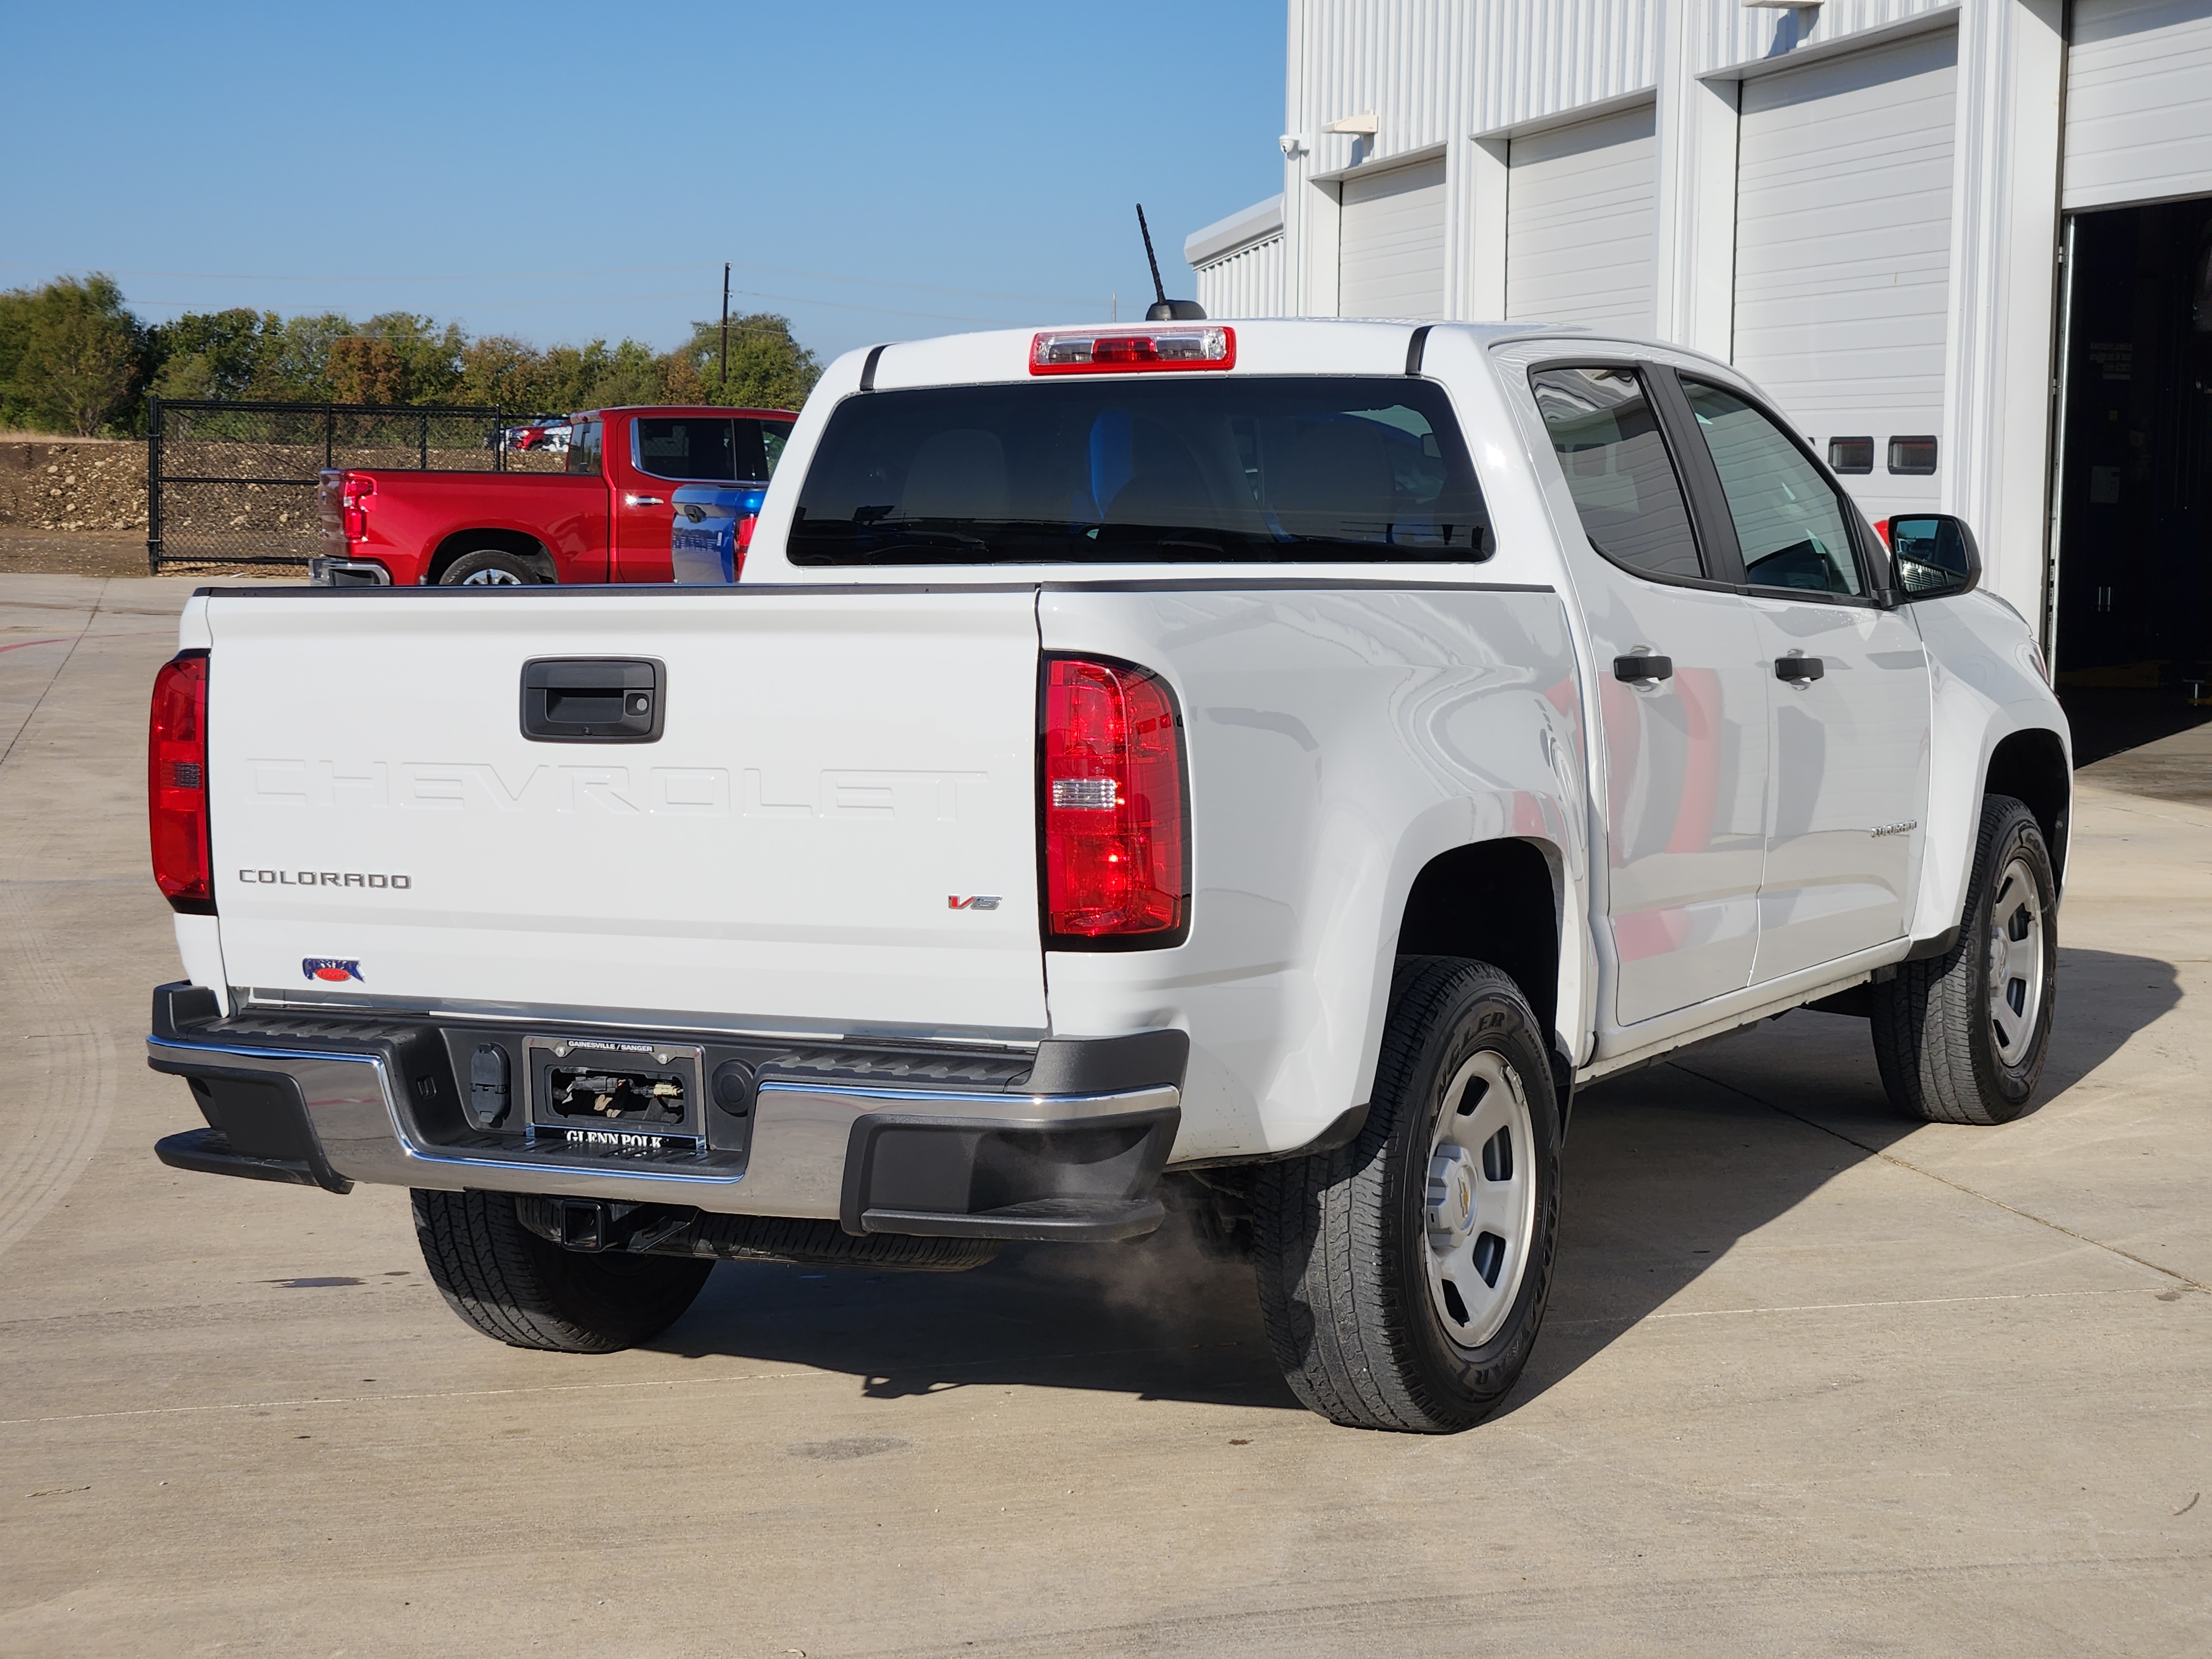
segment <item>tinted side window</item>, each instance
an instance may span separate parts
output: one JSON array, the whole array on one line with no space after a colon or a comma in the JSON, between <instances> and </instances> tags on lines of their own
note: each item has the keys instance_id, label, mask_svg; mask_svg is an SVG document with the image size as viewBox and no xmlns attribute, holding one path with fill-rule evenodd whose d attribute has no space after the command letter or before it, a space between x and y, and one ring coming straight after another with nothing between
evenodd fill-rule
<instances>
[{"instance_id":1,"label":"tinted side window","mask_svg":"<svg viewBox=\"0 0 2212 1659\"><path fill-rule=\"evenodd\" d=\"M569 448L567 453L566 471L572 474L597 476L601 472L602 443L602 423L597 420L575 422L572 427Z\"/></svg>"},{"instance_id":2,"label":"tinted side window","mask_svg":"<svg viewBox=\"0 0 2212 1659\"><path fill-rule=\"evenodd\" d=\"M1636 373L1624 368L1591 368L1540 370L1530 377L1534 392L1589 540L1601 556L1638 574L1657 577L1694 578L1705 576L1682 489L1662 439L1647 393Z\"/></svg>"},{"instance_id":3,"label":"tinted side window","mask_svg":"<svg viewBox=\"0 0 2212 1659\"><path fill-rule=\"evenodd\" d=\"M781 422L763 422L759 423L763 449L763 471L757 476L763 479L771 478L781 459L792 429L791 423Z\"/></svg>"},{"instance_id":4,"label":"tinted side window","mask_svg":"<svg viewBox=\"0 0 2212 1659\"><path fill-rule=\"evenodd\" d=\"M1796 445L1757 410L1718 386L1684 379L1681 385L1718 472L1740 543L1747 582L1752 586L1850 595L1864 592L1842 507L1833 491Z\"/></svg>"},{"instance_id":5,"label":"tinted side window","mask_svg":"<svg viewBox=\"0 0 2212 1659\"><path fill-rule=\"evenodd\" d=\"M738 471L733 421L726 417L682 416L678 417L641 417L635 422L638 469L651 476L678 481L732 482L759 476Z\"/></svg>"}]
</instances>

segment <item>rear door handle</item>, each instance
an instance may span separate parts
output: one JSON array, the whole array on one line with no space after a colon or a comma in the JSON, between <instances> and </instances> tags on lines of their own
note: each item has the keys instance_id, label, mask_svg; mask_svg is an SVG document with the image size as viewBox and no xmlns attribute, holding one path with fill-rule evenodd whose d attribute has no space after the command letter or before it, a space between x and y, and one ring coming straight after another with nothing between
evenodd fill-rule
<instances>
[{"instance_id":1,"label":"rear door handle","mask_svg":"<svg viewBox=\"0 0 2212 1659\"><path fill-rule=\"evenodd\" d=\"M1634 654L1618 656L1613 659L1613 671L1617 680L1632 684L1649 684L1671 678L1674 669L1671 657L1639 653Z\"/></svg>"},{"instance_id":2,"label":"rear door handle","mask_svg":"<svg viewBox=\"0 0 2212 1659\"><path fill-rule=\"evenodd\" d=\"M626 494L624 497L625 504L632 507L657 506L665 504L665 499L656 495Z\"/></svg>"},{"instance_id":3,"label":"rear door handle","mask_svg":"<svg viewBox=\"0 0 2212 1659\"><path fill-rule=\"evenodd\" d=\"M545 742L642 743L657 741L662 734L665 714L665 671L662 661L651 659L537 659L524 663L521 678L521 732L528 739Z\"/></svg>"},{"instance_id":4,"label":"rear door handle","mask_svg":"<svg viewBox=\"0 0 2212 1659\"><path fill-rule=\"evenodd\" d=\"M1776 677L1782 681L1801 686L1823 678L1825 672L1823 660L1816 657L1794 655L1776 659L1774 665Z\"/></svg>"}]
</instances>

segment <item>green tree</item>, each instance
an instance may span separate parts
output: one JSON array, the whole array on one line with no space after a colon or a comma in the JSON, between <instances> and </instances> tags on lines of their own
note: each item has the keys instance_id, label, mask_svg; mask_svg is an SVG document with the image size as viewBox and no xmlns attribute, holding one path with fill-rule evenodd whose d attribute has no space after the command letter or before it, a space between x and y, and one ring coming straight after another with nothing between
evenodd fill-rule
<instances>
[{"instance_id":1,"label":"green tree","mask_svg":"<svg viewBox=\"0 0 2212 1659\"><path fill-rule=\"evenodd\" d=\"M361 323L335 313L290 317L242 307L187 314L149 330L130 314L112 280L93 275L0 295L0 421L52 430L142 429L143 391L167 398L396 404L470 403L527 415L660 402L797 408L821 372L815 356L794 341L787 318L762 313L732 319L726 379L719 323L696 323L685 344L663 354L635 339L538 348L507 336L470 337L457 325L406 312L385 313Z\"/></svg>"},{"instance_id":2,"label":"green tree","mask_svg":"<svg viewBox=\"0 0 2212 1659\"><path fill-rule=\"evenodd\" d=\"M143 383L147 352L144 329L124 305L120 289L111 277L96 273L82 278L60 277L36 289L9 292L0 324L0 410L10 423L88 436L100 433L119 417L127 418Z\"/></svg>"},{"instance_id":3,"label":"green tree","mask_svg":"<svg viewBox=\"0 0 2212 1659\"><path fill-rule=\"evenodd\" d=\"M821 367L814 354L795 342L787 318L771 313L751 313L730 319L727 377L725 382L720 365L721 329L719 321L695 322L690 340L671 356L667 392L672 400L732 407L799 408L819 377Z\"/></svg>"},{"instance_id":4,"label":"green tree","mask_svg":"<svg viewBox=\"0 0 2212 1659\"><path fill-rule=\"evenodd\" d=\"M327 313L279 319L272 313L264 319L261 349L249 396L270 400L319 402L334 398L330 373L331 355L337 342L357 332L356 324L341 313Z\"/></svg>"},{"instance_id":5,"label":"green tree","mask_svg":"<svg viewBox=\"0 0 2212 1659\"><path fill-rule=\"evenodd\" d=\"M164 398L238 398L253 395L267 331L279 325L276 318L241 307L215 313L189 313L149 331L149 352L155 366L149 390Z\"/></svg>"}]
</instances>

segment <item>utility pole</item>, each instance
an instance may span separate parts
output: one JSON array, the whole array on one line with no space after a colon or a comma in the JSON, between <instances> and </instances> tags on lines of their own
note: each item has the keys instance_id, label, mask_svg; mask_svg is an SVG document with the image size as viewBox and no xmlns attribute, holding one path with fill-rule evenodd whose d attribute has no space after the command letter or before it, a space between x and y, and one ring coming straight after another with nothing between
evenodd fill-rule
<instances>
[{"instance_id":1,"label":"utility pole","mask_svg":"<svg viewBox=\"0 0 2212 1659\"><path fill-rule=\"evenodd\" d=\"M720 382L726 388L727 380L728 323L731 264L726 261L724 268L720 328Z\"/></svg>"}]
</instances>

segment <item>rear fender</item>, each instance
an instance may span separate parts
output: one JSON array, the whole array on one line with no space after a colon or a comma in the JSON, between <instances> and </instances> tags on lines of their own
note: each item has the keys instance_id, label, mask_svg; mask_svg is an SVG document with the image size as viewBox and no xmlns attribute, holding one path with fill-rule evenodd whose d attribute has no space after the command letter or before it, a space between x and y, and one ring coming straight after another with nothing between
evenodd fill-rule
<instances>
[{"instance_id":1,"label":"rear fender","mask_svg":"<svg viewBox=\"0 0 2212 1659\"><path fill-rule=\"evenodd\" d=\"M1520 839L1543 852L1563 931L1583 915L1585 811L1577 735L1582 717L1565 619L1553 592L1379 579L1369 588L1347 577L1340 586L1219 582L1122 592L1058 584L1040 595L1040 635L1047 652L1097 653L1146 665L1170 680L1183 713L1191 789L1194 895L1188 940L1168 950L1045 954L1048 1004L1054 1034L1101 1036L1175 1024L1193 1037L1176 1160L1267 1156L1310 1144L1370 1097L1406 906L1423 869L1469 843ZM1577 1019L1584 1000L1585 951L1562 938L1552 1002Z\"/></svg>"}]
</instances>

